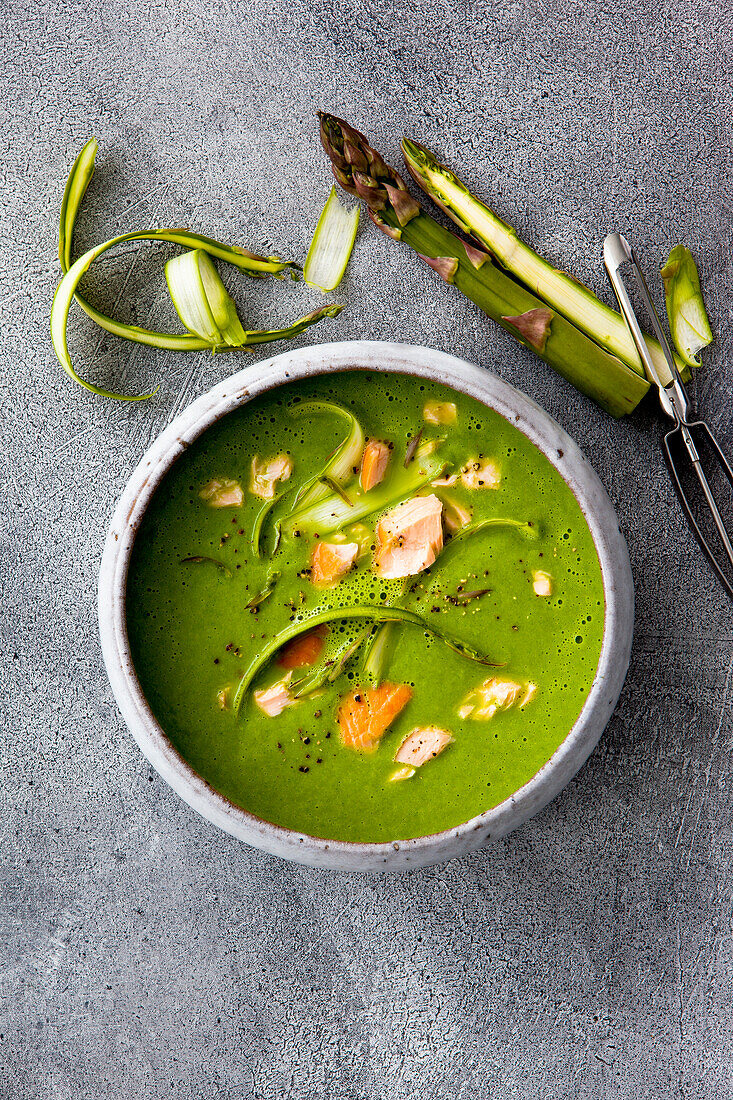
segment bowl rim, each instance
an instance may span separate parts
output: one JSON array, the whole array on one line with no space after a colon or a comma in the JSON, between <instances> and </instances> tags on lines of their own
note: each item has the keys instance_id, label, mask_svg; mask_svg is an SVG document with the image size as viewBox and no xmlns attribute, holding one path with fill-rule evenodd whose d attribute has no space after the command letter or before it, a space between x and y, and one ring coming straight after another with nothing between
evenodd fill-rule
<instances>
[{"instance_id":1,"label":"bowl rim","mask_svg":"<svg viewBox=\"0 0 733 1100\"><path fill-rule=\"evenodd\" d=\"M633 629L634 594L628 553L610 498L583 453L556 421L530 398L490 372L447 353L416 345L379 341L345 341L290 350L247 367L219 383L188 406L160 433L133 471L115 509L103 551L98 588L100 633L103 655L113 693L128 728L151 764L185 802L216 826L258 848L298 863L348 870L405 869L451 858L511 831L549 803L581 767L597 743L618 700L629 663ZM162 478L196 438L223 416L273 388L326 373L375 369L386 374L402 373L437 381L475 398L504 417L536 446L564 478L579 504L590 529L601 566L605 601L603 641L594 681L575 723L548 761L516 792L498 805L453 828L421 837L382 842L350 842L311 836L268 822L234 804L208 784L173 747L146 701L134 669L126 630L126 582L131 550L142 517Z\"/></svg>"}]
</instances>

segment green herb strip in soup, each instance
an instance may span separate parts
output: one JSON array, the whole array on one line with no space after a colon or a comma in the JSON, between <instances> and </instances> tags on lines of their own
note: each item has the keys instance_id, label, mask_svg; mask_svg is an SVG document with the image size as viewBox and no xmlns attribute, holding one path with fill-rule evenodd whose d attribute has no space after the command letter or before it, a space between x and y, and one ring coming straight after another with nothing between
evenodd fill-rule
<instances>
[{"instance_id":1,"label":"green herb strip in soup","mask_svg":"<svg viewBox=\"0 0 733 1100\"><path fill-rule=\"evenodd\" d=\"M502 802L534 775L560 744L577 718L595 675L602 639L604 607L600 568L589 529L569 488L544 456L511 424L474 400L423 379L363 372L344 372L282 387L224 417L187 450L159 486L136 539L127 584L127 620L136 671L153 711L178 751L218 792L267 821L324 838L374 842L421 836L454 826Z\"/></svg>"}]
</instances>

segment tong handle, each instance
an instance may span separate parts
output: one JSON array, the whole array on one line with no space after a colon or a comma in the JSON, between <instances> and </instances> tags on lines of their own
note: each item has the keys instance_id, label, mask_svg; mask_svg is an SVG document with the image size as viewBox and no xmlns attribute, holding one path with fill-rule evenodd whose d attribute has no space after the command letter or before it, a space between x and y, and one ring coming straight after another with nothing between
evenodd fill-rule
<instances>
[{"instance_id":1,"label":"tong handle","mask_svg":"<svg viewBox=\"0 0 733 1100\"><path fill-rule=\"evenodd\" d=\"M733 600L733 544L701 460L693 435L698 432L703 435L724 472L729 484L733 488L733 471L710 428L702 421L690 421L690 404L668 341L642 271L628 241L620 233L611 233L604 240L603 251L604 263L637 352L649 381L656 384L662 409L675 423L675 427L664 436L664 451L675 488L692 531L728 596ZM684 445L683 453L691 465L702 493L724 554L723 562L711 546L695 515L673 452L672 443L678 436ZM630 298L622 272L629 268L633 272L639 291L662 351L669 377L663 376L651 353Z\"/></svg>"},{"instance_id":2,"label":"tong handle","mask_svg":"<svg viewBox=\"0 0 733 1100\"><path fill-rule=\"evenodd\" d=\"M683 510L695 537L728 596L733 600L733 585L705 536L696 518L684 487L672 448L672 442L679 434L684 444L686 453L693 467L722 545L729 566L733 571L733 546L703 466L693 435L693 429L704 435L724 472L729 483L733 488L733 470L721 449L712 431L704 421L693 421L679 424L664 436L663 442L666 460Z\"/></svg>"}]
</instances>

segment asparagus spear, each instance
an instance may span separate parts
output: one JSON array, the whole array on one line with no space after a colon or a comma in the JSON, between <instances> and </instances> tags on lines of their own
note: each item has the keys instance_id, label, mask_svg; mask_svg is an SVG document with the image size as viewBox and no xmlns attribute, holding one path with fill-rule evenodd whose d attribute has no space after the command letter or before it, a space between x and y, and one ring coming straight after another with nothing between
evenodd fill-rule
<instances>
[{"instance_id":1,"label":"asparagus spear","mask_svg":"<svg viewBox=\"0 0 733 1100\"><path fill-rule=\"evenodd\" d=\"M349 193L366 201L372 221L391 238L411 246L445 281L452 284L506 330L616 418L632 411L648 390L648 383L639 373L608 352L495 265L487 253L463 241L424 212L408 191L399 174L371 147L365 137L342 120L320 112L321 142L331 161L335 179Z\"/></svg>"},{"instance_id":2,"label":"asparagus spear","mask_svg":"<svg viewBox=\"0 0 733 1100\"><path fill-rule=\"evenodd\" d=\"M402 142L402 149L408 170L416 182L461 229L492 253L500 263L526 286L530 287L552 308L557 310L592 339L636 371L640 370L638 353L622 316L602 302L592 291L570 276L556 269L520 240L514 228L504 222L487 206L472 194L461 180L426 148L418 143L406 138ZM647 344L661 376L668 381L672 380L661 347L656 339L647 335ZM681 372L685 368L679 358L676 363Z\"/></svg>"}]
</instances>

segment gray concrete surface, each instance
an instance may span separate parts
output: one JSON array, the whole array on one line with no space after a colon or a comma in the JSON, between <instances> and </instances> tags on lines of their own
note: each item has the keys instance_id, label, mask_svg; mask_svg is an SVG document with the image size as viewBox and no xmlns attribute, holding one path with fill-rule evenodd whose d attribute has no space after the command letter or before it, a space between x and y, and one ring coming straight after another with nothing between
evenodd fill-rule
<instances>
[{"instance_id":1,"label":"gray concrete surface","mask_svg":"<svg viewBox=\"0 0 733 1100\"><path fill-rule=\"evenodd\" d=\"M145 447L181 406L233 368L234 359L180 358L115 343L75 318L72 343L79 365L96 378L138 388L160 380L158 397L138 406L97 400L62 376L48 344L47 317L56 277L56 219L66 169L88 134L100 139L99 173L85 204L78 246L148 224L181 224L302 258L329 180L312 119L315 107L331 107L361 126L394 158L403 129L441 150L537 247L605 293L598 243L611 227L631 230L650 269L682 238L697 254L717 342L694 389L725 443L733 449L731 343L730 6L699 0L647 5L642 0L487 3L317 0L130 0L125 4L9 0L4 9L2 49L2 322L0 712L2 908L0 912L0 1095L3 1100L328 1097L361 1100L582 1097L725 1100L733 1095L731 836L732 617L680 518L660 457L658 423L648 410L618 425L591 406L366 223L340 297L349 308L313 338L392 337L462 353L527 390L580 441L610 491L629 541L638 590L637 637L627 688L601 745L577 779L544 813L509 839L460 862L399 878L363 878L298 869L245 848L202 822L156 778L121 724L102 669L95 623L95 575L114 500ZM97 301L143 323L170 320L159 264L133 251L106 259L89 282ZM252 287L234 279L239 300L255 322L292 316L317 300L307 288Z\"/></svg>"}]
</instances>

